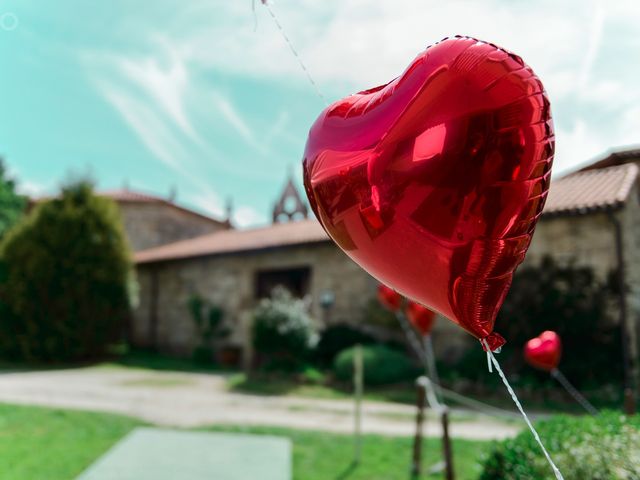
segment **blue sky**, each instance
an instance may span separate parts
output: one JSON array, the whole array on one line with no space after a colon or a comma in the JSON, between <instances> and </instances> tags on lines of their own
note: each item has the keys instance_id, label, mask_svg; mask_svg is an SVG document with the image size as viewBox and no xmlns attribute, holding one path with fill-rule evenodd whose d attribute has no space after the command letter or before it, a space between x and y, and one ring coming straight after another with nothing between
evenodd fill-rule
<instances>
[{"instance_id":1,"label":"blue sky","mask_svg":"<svg viewBox=\"0 0 640 480\"><path fill-rule=\"evenodd\" d=\"M91 172L101 189L120 188L126 183L132 188L165 195L176 186L179 202L213 214L222 214L226 198L233 197L236 223L245 226L267 222L271 207L290 169L300 178L300 160L309 127L324 105L306 79L264 7L257 1L255 19L250 0L54 0L0 0L0 150L26 193L51 193L70 172ZM557 134L556 173L567 171L616 147L640 143L640 2L492 0L483 1L377 0L277 0L272 7L327 99L332 100L394 79L423 47L446 36L465 34L505 46L522 56L541 77L551 98Z\"/></svg>"}]
</instances>

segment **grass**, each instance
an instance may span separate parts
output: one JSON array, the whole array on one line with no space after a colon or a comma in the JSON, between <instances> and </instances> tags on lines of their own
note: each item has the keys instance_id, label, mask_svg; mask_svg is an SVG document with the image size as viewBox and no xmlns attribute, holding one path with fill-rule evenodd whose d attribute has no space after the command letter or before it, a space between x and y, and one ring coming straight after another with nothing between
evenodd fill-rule
<instances>
[{"instance_id":1,"label":"grass","mask_svg":"<svg viewBox=\"0 0 640 480\"><path fill-rule=\"evenodd\" d=\"M190 372L196 373L211 372L221 372L225 370L213 365L203 365L190 358L176 358L150 351L142 350L133 350L123 355L118 357L113 361L103 365L111 367L115 366L146 369L148 370Z\"/></svg>"},{"instance_id":2,"label":"grass","mask_svg":"<svg viewBox=\"0 0 640 480\"><path fill-rule=\"evenodd\" d=\"M73 479L121 438L131 430L142 423L131 418L115 415L0 404L0 480L69 480Z\"/></svg>"},{"instance_id":3,"label":"grass","mask_svg":"<svg viewBox=\"0 0 640 480\"><path fill-rule=\"evenodd\" d=\"M235 373L228 376L227 387L234 392L258 395L288 395L327 399L347 399L352 398L352 386L334 383L328 384L309 384L301 383L291 376L258 373L249 377L243 373ZM533 398L525 393L523 389L517 389L519 396L528 410L541 413L547 412L575 414L584 414L583 408L564 393L564 401L558 401L546 396ZM385 386L365 387L364 398L368 400L393 402L414 405L416 400L416 390L411 382ZM466 394L464 395L497 408L509 411L517 414L514 404L501 384L492 389L488 389L484 394ZM598 399L603 393L587 391L587 396L598 409L620 409L621 401L603 400ZM451 406L458 406L469 408L449 398L446 402Z\"/></svg>"},{"instance_id":4,"label":"grass","mask_svg":"<svg viewBox=\"0 0 640 480\"><path fill-rule=\"evenodd\" d=\"M293 454L294 480L409 480L410 476L410 466L412 446L412 439L405 437L391 437L376 435L363 435L362 460L360 464L353 466L354 443L352 436L346 435L265 427L217 427L209 430L276 435L289 437L293 444ZM454 439L453 446L456 480L474 480L478 478L481 469L480 462L490 443ZM423 461L426 468L441 460L441 445L436 439L427 439L423 449ZM423 479L438 480L444 478L439 474L422 476Z\"/></svg>"},{"instance_id":5,"label":"grass","mask_svg":"<svg viewBox=\"0 0 640 480\"><path fill-rule=\"evenodd\" d=\"M153 377L147 376L124 381L120 382L120 385L127 387L141 387L164 388L174 388L181 387L193 384L192 380L188 378L176 377Z\"/></svg>"},{"instance_id":6,"label":"grass","mask_svg":"<svg viewBox=\"0 0 640 480\"><path fill-rule=\"evenodd\" d=\"M144 423L118 415L0 404L0 480L72 480L132 429ZM363 435L362 463L353 467L353 438L347 435L264 427L212 427L205 430L276 435L290 438L293 444L293 457L294 479L307 480L381 480L408 479L412 439L404 437L390 437L375 435ZM489 444L485 442L453 440L457 480L475 480L479 473L479 461ZM440 460L441 444L430 438L424 445L424 463L427 467ZM422 477L435 480L443 477L434 475Z\"/></svg>"}]
</instances>

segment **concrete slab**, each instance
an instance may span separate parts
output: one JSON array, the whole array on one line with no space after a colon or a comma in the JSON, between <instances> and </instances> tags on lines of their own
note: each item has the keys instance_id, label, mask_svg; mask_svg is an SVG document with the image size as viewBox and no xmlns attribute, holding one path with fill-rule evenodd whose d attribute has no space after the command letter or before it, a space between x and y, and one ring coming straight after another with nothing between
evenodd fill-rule
<instances>
[{"instance_id":1,"label":"concrete slab","mask_svg":"<svg viewBox=\"0 0 640 480\"><path fill-rule=\"evenodd\" d=\"M272 480L291 480L291 442L285 438L272 436L183 431L157 428L137 428L123 439L79 476L77 480L243 480L251 479Z\"/></svg>"}]
</instances>

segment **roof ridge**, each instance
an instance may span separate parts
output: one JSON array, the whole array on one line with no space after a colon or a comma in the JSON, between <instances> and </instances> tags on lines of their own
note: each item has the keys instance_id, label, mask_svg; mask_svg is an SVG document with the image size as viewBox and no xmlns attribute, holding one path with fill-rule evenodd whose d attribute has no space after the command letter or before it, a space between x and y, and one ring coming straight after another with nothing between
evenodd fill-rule
<instances>
[{"instance_id":1,"label":"roof ridge","mask_svg":"<svg viewBox=\"0 0 640 480\"><path fill-rule=\"evenodd\" d=\"M623 202L627 199L638 176L640 169L637 164L633 163L629 163L624 165L627 171L624 179L619 191L618 200Z\"/></svg>"},{"instance_id":2,"label":"roof ridge","mask_svg":"<svg viewBox=\"0 0 640 480\"><path fill-rule=\"evenodd\" d=\"M569 173L557 179L556 181L562 181L582 176L595 175L603 174L601 172L607 172L615 170L622 170L632 168L638 168L635 163L625 163L618 165L612 165L605 167L595 169L579 170Z\"/></svg>"},{"instance_id":3,"label":"roof ridge","mask_svg":"<svg viewBox=\"0 0 640 480\"><path fill-rule=\"evenodd\" d=\"M315 218L241 230L232 229L215 232L135 252L134 256L136 263L150 263L181 258L187 258L245 251L257 250L310 243L329 241L328 237L321 225Z\"/></svg>"},{"instance_id":4,"label":"roof ridge","mask_svg":"<svg viewBox=\"0 0 640 480\"><path fill-rule=\"evenodd\" d=\"M627 163L619 165L615 165L603 168L580 171L551 182L549 194L544 214L578 214L617 208L623 206L630 194L635 183L640 175L640 167L635 163Z\"/></svg>"},{"instance_id":5,"label":"roof ridge","mask_svg":"<svg viewBox=\"0 0 640 480\"><path fill-rule=\"evenodd\" d=\"M96 191L96 195L112 199L113 201L132 202L143 202L163 204L187 213L222 225L228 222L224 220L213 216L207 213L200 212L191 207L184 206L171 199L154 194L144 193L126 188L112 189Z\"/></svg>"}]
</instances>

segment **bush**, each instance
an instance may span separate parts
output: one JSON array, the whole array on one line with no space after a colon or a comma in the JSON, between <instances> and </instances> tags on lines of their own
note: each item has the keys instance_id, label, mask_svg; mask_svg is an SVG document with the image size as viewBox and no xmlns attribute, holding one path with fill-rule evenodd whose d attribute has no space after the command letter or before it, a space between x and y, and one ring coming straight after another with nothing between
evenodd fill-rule
<instances>
[{"instance_id":1,"label":"bush","mask_svg":"<svg viewBox=\"0 0 640 480\"><path fill-rule=\"evenodd\" d=\"M419 370L413 363L409 357L400 352L381 345L370 345L362 347L363 356L364 378L365 385L379 385L390 384L412 379L418 374ZM341 352L336 358L334 362L334 373L337 379L347 381L353 377L353 363L355 348L353 347Z\"/></svg>"},{"instance_id":2,"label":"bush","mask_svg":"<svg viewBox=\"0 0 640 480\"><path fill-rule=\"evenodd\" d=\"M223 325L224 312L221 308L215 305L211 305L203 299L200 295L194 294L189 299L187 303L188 309L196 327L198 336L197 343L192 355L195 362L201 364L210 364L214 359L215 351L214 340L226 338L230 334L230 330Z\"/></svg>"},{"instance_id":3,"label":"bush","mask_svg":"<svg viewBox=\"0 0 640 480\"><path fill-rule=\"evenodd\" d=\"M342 323L329 326L322 331L320 340L316 348L315 355L315 359L320 365L327 366L332 365L335 358L340 352L356 344L368 344L375 343L376 339L372 336L351 325Z\"/></svg>"},{"instance_id":4,"label":"bush","mask_svg":"<svg viewBox=\"0 0 640 480\"><path fill-rule=\"evenodd\" d=\"M629 418L614 412L605 412L595 417L578 417L560 416L544 422L540 422L537 428L552 457L566 480L634 480L640 478L640 417L636 416ZM480 480L535 480L545 478L555 478L540 449L530 432L526 430L513 439L506 440L495 445L485 461Z\"/></svg>"},{"instance_id":5,"label":"bush","mask_svg":"<svg viewBox=\"0 0 640 480\"><path fill-rule=\"evenodd\" d=\"M117 207L112 201L94 196L90 185L85 182L64 187L60 198L39 204L24 221L9 232L0 247L3 266L0 282L0 300L2 315L0 322L0 351L3 355L27 360L64 361L94 358L103 355L111 342L122 338L131 307L132 269L128 250Z\"/></svg>"},{"instance_id":6,"label":"bush","mask_svg":"<svg viewBox=\"0 0 640 480\"><path fill-rule=\"evenodd\" d=\"M395 314L380 304L377 296L373 296L366 304L362 312L364 321L370 324L394 330L398 330L400 328Z\"/></svg>"},{"instance_id":7,"label":"bush","mask_svg":"<svg viewBox=\"0 0 640 480\"><path fill-rule=\"evenodd\" d=\"M253 345L256 352L260 354L266 362L266 367L277 369L294 370L302 366L309 360L312 351L318 341L318 337L314 323L307 310L307 306L303 300L294 298L289 291L284 288L279 287L273 290L271 298L261 300L253 315Z\"/></svg>"},{"instance_id":8,"label":"bush","mask_svg":"<svg viewBox=\"0 0 640 480\"><path fill-rule=\"evenodd\" d=\"M536 370L525 364L522 353L525 343L545 330L555 330L563 341L563 354L560 369L578 388L587 389L622 380L623 371L619 328L608 316L608 306L612 297L606 282L598 281L590 267L580 267L570 264L560 264L547 257L538 265L527 266L517 271L511 288L497 318L495 330L508 339L499 359L508 375L518 375L517 386L555 385L546 372ZM499 379L482 367L485 355L479 347L470 349L455 367L456 373L460 376L491 385L499 383ZM583 355L585 351L599 352L597 355Z\"/></svg>"}]
</instances>

